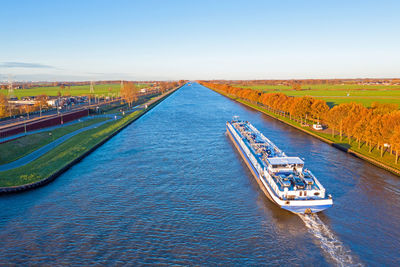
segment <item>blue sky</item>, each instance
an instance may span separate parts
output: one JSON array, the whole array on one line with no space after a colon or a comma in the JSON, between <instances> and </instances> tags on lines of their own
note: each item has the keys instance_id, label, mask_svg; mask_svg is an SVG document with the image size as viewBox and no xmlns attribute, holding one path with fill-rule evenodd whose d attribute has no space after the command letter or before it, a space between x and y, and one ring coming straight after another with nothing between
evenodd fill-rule
<instances>
[{"instance_id":1,"label":"blue sky","mask_svg":"<svg viewBox=\"0 0 400 267\"><path fill-rule=\"evenodd\" d=\"M302 1L298 0L254 1L215 0L211 1L178 0L106 1L11 1L1 0L0 49L0 80L10 76L16 80L93 80L116 79L142 80L203 79L279 79L324 78L392 77L400 77L400 15L400 1Z\"/></svg>"}]
</instances>

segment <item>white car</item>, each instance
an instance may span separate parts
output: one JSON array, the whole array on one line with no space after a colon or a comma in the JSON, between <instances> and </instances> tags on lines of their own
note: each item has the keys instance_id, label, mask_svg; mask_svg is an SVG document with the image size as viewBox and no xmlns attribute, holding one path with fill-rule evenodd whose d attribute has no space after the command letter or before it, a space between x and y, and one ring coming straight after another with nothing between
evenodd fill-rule
<instances>
[{"instance_id":1,"label":"white car","mask_svg":"<svg viewBox=\"0 0 400 267\"><path fill-rule=\"evenodd\" d=\"M322 125L318 124L313 124L313 128L316 130L323 130L323 129Z\"/></svg>"}]
</instances>

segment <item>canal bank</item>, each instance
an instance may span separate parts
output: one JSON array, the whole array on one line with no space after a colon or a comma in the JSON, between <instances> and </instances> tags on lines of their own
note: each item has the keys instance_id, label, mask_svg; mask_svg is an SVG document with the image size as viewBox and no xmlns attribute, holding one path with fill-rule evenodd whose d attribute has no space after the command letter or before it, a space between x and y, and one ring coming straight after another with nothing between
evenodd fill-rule
<instances>
[{"instance_id":1,"label":"canal bank","mask_svg":"<svg viewBox=\"0 0 400 267\"><path fill-rule=\"evenodd\" d=\"M148 101L139 106L139 109L116 121L106 123L103 125L74 136L66 142L56 147L45 155L34 161L21 167L8 171L1 172L0 175L3 185L4 180L8 178L10 185L0 187L0 194L16 193L36 188L48 184L77 163L90 154L117 134L129 125L145 114L160 103L166 98L178 90L180 86ZM28 181L25 183L13 185L15 183L20 183L24 181Z\"/></svg>"},{"instance_id":2,"label":"canal bank","mask_svg":"<svg viewBox=\"0 0 400 267\"><path fill-rule=\"evenodd\" d=\"M207 87L204 84L203 86L235 101L247 106L251 108L259 111L281 122L293 127L318 139L329 144L334 147L340 150L353 156L364 160L378 167L386 170L400 177L400 170L392 167L382 162L376 160L366 155L347 147L346 144L337 143L331 140L311 131L310 129L299 126L301 125L296 125L291 121L288 120L288 118L275 114L257 105L250 103L249 102L230 95L222 91L215 89Z\"/></svg>"}]
</instances>

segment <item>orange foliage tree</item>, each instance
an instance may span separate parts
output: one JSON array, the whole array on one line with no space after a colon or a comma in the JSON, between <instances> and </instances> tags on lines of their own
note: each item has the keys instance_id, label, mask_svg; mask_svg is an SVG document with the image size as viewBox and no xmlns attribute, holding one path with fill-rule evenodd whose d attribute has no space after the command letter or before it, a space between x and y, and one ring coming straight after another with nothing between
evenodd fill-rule
<instances>
[{"instance_id":1,"label":"orange foliage tree","mask_svg":"<svg viewBox=\"0 0 400 267\"><path fill-rule=\"evenodd\" d=\"M137 101L138 99L139 89L134 82L125 82L121 88L120 90L120 94L123 99L128 103L129 107L132 107L133 102Z\"/></svg>"},{"instance_id":2,"label":"orange foliage tree","mask_svg":"<svg viewBox=\"0 0 400 267\"><path fill-rule=\"evenodd\" d=\"M9 106L7 98L4 94L0 94L0 118L8 116L7 115L7 113Z\"/></svg>"},{"instance_id":3,"label":"orange foliage tree","mask_svg":"<svg viewBox=\"0 0 400 267\"><path fill-rule=\"evenodd\" d=\"M395 158L395 162L396 164L398 163L398 159L400 148L400 127L398 126L395 128L394 129L393 134L390 139L394 150L395 150L396 154Z\"/></svg>"}]
</instances>

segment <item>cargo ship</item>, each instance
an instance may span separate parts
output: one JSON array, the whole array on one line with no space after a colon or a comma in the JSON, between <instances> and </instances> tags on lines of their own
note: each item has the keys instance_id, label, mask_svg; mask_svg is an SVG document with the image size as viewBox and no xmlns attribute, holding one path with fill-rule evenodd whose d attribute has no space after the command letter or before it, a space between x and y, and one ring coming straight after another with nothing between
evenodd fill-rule
<instances>
[{"instance_id":1,"label":"cargo ship","mask_svg":"<svg viewBox=\"0 0 400 267\"><path fill-rule=\"evenodd\" d=\"M325 189L312 172L304 167L304 161L298 157L289 157L259 131L249 122L240 120L234 116L233 120L226 123L227 129L227 133L231 139L255 178L258 184L267 197L273 202L284 209L296 213L315 213L327 209L333 205L333 201L332 196L327 194Z\"/></svg>"}]
</instances>

